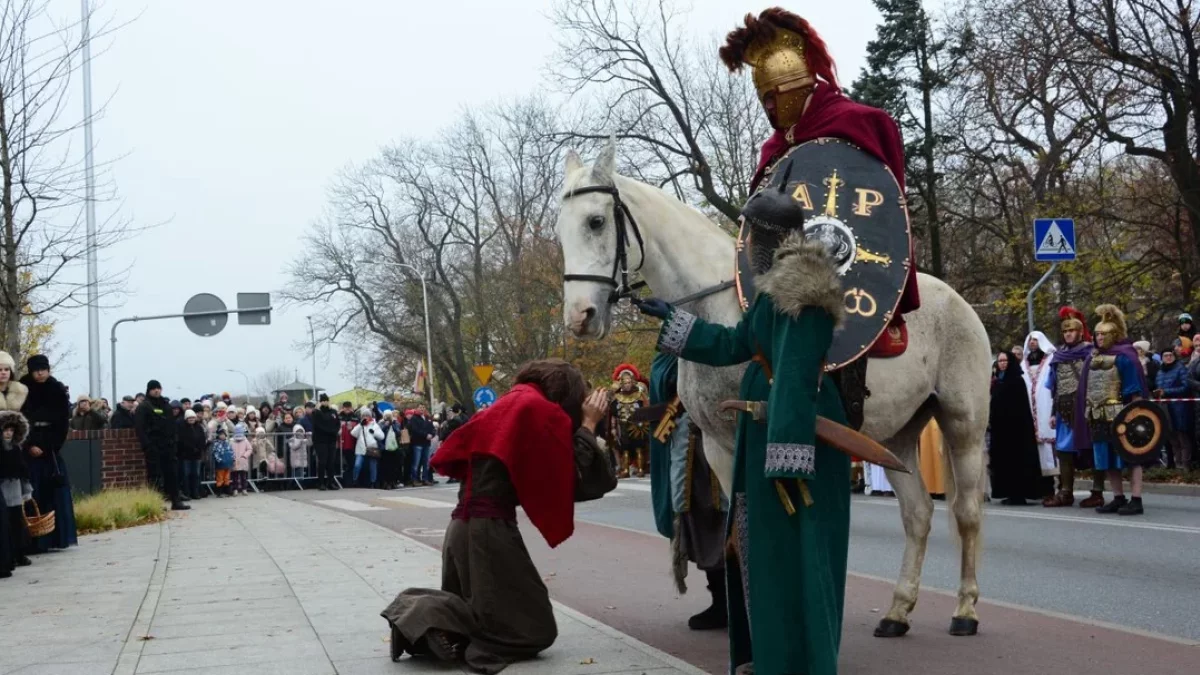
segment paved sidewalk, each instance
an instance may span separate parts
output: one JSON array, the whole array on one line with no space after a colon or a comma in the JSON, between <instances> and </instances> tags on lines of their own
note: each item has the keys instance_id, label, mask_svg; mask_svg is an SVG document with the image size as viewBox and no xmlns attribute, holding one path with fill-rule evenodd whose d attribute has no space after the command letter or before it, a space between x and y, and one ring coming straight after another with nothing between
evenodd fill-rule
<instances>
[{"instance_id":1,"label":"paved sidewalk","mask_svg":"<svg viewBox=\"0 0 1200 675\"><path fill-rule=\"evenodd\" d=\"M195 501L193 510L161 524L82 538L77 549L40 556L0 586L0 674L41 675L229 674L352 675L459 672L455 667L418 660L390 661L387 624L378 614L399 590L411 586L438 586L441 555L431 548L366 521L310 505L263 495L244 498ZM639 674L658 675L697 674L699 670L571 610L555 606L560 634L557 643L537 660L510 666L508 675Z\"/></svg>"}]
</instances>

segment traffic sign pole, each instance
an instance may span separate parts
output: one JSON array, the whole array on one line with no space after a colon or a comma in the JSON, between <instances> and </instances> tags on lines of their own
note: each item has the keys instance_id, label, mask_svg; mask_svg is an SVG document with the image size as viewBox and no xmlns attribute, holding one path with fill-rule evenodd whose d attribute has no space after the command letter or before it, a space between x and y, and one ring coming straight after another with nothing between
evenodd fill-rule
<instances>
[{"instance_id":1,"label":"traffic sign pole","mask_svg":"<svg viewBox=\"0 0 1200 675\"><path fill-rule=\"evenodd\" d=\"M272 306L243 310L219 310L199 312L187 312L174 314L154 315L141 317L136 316L119 319L113 323L110 331L111 351L110 355L112 384L112 401L119 402L117 395L117 344L116 329L121 323L180 318L200 318L220 316L225 317L229 314L241 311L267 312L271 311Z\"/></svg>"},{"instance_id":2,"label":"traffic sign pole","mask_svg":"<svg viewBox=\"0 0 1200 675\"><path fill-rule=\"evenodd\" d=\"M1059 264L1056 262L1051 265L1049 270L1032 286L1027 295L1027 313L1029 332L1030 334L1035 330L1034 313L1034 297L1039 287L1053 274Z\"/></svg>"}]
</instances>

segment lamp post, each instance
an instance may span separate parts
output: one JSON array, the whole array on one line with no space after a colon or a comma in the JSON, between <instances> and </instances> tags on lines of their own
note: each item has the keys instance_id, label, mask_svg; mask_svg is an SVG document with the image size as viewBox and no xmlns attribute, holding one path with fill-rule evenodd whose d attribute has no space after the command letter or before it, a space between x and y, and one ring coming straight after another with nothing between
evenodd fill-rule
<instances>
[{"instance_id":1,"label":"lamp post","mask_svg":"<svg viewBox=\"0 0 1200 675\"><path fill-rule=\"evenodd\" d=\"M307 318L310 329L312 370L313 376L312 382L313 388L313 394L312 401L317 402L319 397L316 379L316 374L317 370L315 357L316 351L315 333L312 322L312 317L310 314Z\"/></svg>"},{"instance_id":2,"label":"lamp post","mask_svg":"<svg viewBox=\"0 0 1200 675\"><path fill-rule=\"evenodd\" d=\"M413 265L404 263L386 262L373 262L370 264L405 268L410 270L420 278L422 290L424 313L424 326L427 351L426 368L427 383L429 398L429 414L434 415L435 404L432 356L432 348L426 279L424 273Z\"/></svg>"},{"instance_id":3,"label":"lamp post","mask_svg":"<svg viewBox=\"0 0 1200 675\"><path fill-rule=\"evenodd\" d=\"M81 0L82 46L82 70L84 116L83 121L84 135L86 236L87 319L88 337L89 391L91 395L99 396L101 389L100 337L99 329L98 282L94 163L93 155L90 26L90 0Z\"/></svg>"},{"instance_id":4,"label":"lamp post","mask_svg":"<svg viewBox=\"0 0 1200 675\"><path fill-rule=\"evenodd\" d=\"M233 369L226 369L226 372L241 374L245 380L246 391L247 405L251 404L250 403L250 397L251 395L249 379L247 375L243 372L239 370Z\"/></svg>"}]
</instances>

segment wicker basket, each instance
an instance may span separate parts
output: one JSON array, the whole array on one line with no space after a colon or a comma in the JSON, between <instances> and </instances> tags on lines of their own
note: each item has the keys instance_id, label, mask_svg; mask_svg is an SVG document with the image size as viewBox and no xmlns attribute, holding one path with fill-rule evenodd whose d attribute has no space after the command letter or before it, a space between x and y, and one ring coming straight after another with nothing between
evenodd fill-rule
<instances>
[{"instance_id":1,"label":"wicker basket","mask_svg":"<svg viewBox=\"0 0 1200 675\"><path fill-rule=\"evenodd\" d=\"M34 515L26 515L25 519L31 537L39 537L52 533L55 528L55 512L51 511L46 514L42 514L36 501L31 499L33 507Z\"/></svg>"}]
</instances>

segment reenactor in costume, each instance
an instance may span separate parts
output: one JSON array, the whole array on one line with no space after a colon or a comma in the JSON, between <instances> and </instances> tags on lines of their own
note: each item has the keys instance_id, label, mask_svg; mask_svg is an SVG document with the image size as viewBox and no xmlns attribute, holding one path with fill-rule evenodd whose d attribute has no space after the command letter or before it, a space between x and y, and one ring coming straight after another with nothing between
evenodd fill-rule
<instances>
[{"instance_id":1,"label":"reenactor in costume","mask_svg":"<svg viewBox=\"0 0 1200 675\"><path fill-rule=\"evenodd\" d=\"M724 555L725 515L728 511L728 503L704 455L700 428L693 424L677 393L677 357L661 353L654 358L651 369L650 396L651 407L646 410L653 421L650 446L652 500L657 530L671 541L674 579L681 594L687 591L686 579L689 561L705 573L712 602L710 607L688 619L688 627L694 630L724 629L728 623Z\"/></svg>"},{"instance_id":2,"label":"reenactor in costume","mask_svg":"<svg viewBox=\"0 0 1200 675\"><path fill-rule=\"evenodd\" d=\"M733 73L748 65L752 69L754 85L774 133L762 146L758 168L751 182L751 192L766 182L779 161L794 147L821 138L842 138L886 165L904 195L905 185L904 144L897 123L884 111L855 102L840 90L835 66L823 40L804 18L776 6L755 15L745 15L745 25L730 32L719 56ZM886 329L870 347L871 358L887 358L904 354L909 340L903 315L920 307L915 265L910 240L907 250L908 263L899 300ZM834 373L852 429L862 428L868 358L858 358Z\"/></svg>"},{"instance_id":3,"label":"reenactor in costume","mask_svg":"<svg viewBox=\"0 0 1200 675\"><path fill-rule=\"evenodd\" d=\"M1149 393L1136 352L1128 338L1124 314L1115 305L1103 304L1095 308L1100 320L1095 326L1096 348L1085 360L1079 387L1084 391L1084 412L1088 424L1079 428L1080 435L1088 438L1075 441L1077 447L1093 446L1095 471L1106 472L1114 493L1113 500L1095 509L1100 513L1117 513L1121 515L1139 515L1143 513L1141 494L1143 467L1140 463L1131 466L1132 500L1127 500L1123 491L1122 472L1126 464L1119 453L1114 431L1114 422L1129 402L1148 398Z\"/></svg>"},{"instance_id":4,"label":"reenactor in costume","mask_svg":"<svg viewBox=\"0 0 1200 675\"><path fill-rule=\"evenodd\" d=\"M638 477L644 477L649 463L648 443L649 439L649 423L634 419L635 413L648 405L647 391L637 367L623 362L613 370L612 400L609 427L611 441L620 463L619 478L630 478L632 468Z\"/></svg>"},{"instance_id":5,"label":"reenactor in costume","mask_svg":"<svg viewBox=\"0 0 1200 675\"><path fill-rule=\"evenodd\" d=\"M1074 505L1074 479L1078 452L1092 452L1091 446L1079 447L1076 441L1084 435L1076 432L1080 425L1088 424L1083 413L1083 397L1079 387L1085 362L1094 348L1082 312L1072 307L1062 307L1059 312L1063 344L1053 354L1050 364L1051 369L1047 386L1050 390L1053 403L1051 423L1055 433L1055 451L1058 457L1060 472L1058 492L1043 501L1043 507L1062 507ZM1101 487L1101 504L1103 499Z\"/></svg>"}]
</instances>

